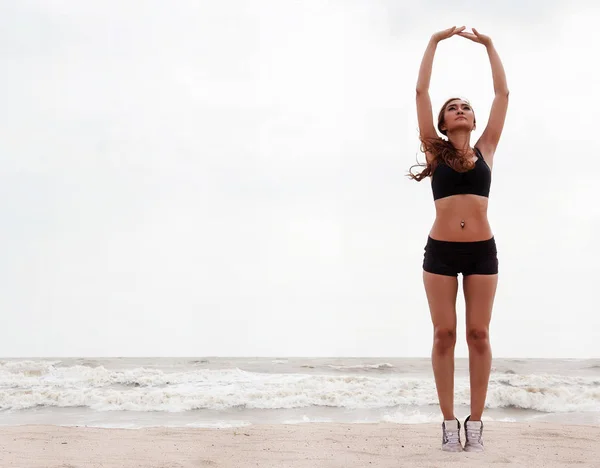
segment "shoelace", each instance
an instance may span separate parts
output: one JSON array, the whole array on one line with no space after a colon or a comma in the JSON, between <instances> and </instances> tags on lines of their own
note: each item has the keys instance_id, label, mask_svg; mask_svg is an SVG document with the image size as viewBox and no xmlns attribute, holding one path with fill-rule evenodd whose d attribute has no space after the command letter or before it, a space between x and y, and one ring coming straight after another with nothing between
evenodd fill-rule
<instances>
[{"instance_id":1,"label":"shoelace","mask_svg":"<svg viewBox=\"0 0 600 468\"><path fill-rule=\"evenodd\" d=\"M446 442L449 443L458 443L459 441L459 434L458 430L457 432L450 430L446 430Z\"/></svg>"},{"instance_id":2,"label":"shoelace","mask_svg":"<svg viewBox=\"0 0 600 468\"><path fill-rule=\"evenodd\" d=\"M481 441L480 436L481 438L481 429L479 428L467 428L466 431L467 440L471 442L476 442L480 443Z\"/></svg>"}]
</instances>

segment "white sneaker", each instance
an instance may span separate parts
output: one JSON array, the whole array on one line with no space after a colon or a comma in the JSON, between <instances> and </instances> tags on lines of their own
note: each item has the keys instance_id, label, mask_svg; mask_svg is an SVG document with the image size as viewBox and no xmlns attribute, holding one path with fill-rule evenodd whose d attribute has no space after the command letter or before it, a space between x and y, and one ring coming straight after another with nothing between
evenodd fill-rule
<instances>
[{"instance_id":1,"label":"white sneaker","mask_svg":"<svg viewBox=\"0 0 600 468\"><path fill-rule=\"evenodd\" d=\"M466 440L465 443L464 450L468 452L480 452L484 451L483 441L482 436L483 429L483 425L482 421L471 421L469 415L464 422L465 436Z\"/></svg>"},{"instance_id":2,"label":"white sneaker","mask_svg":"<svg viewBox=\"0 0 600 468\"><path fill-rule=\"evenodd\" d=\"M442 444L442 450L450 452L462 452L463 450L460 439L460 422L456 419L454 420L444 420L442 424L443 433Z\"/></svg>"}]
</instances>

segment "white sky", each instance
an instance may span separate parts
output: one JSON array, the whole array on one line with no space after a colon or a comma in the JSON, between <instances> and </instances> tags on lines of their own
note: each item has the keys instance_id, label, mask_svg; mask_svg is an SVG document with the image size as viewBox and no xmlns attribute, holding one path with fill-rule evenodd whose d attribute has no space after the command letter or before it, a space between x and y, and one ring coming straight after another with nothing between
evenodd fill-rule
<instances>
[{"instance_id":1,"label":"white sky","mask_svg":"<svg viewBox=\"0 0 600 468\"><path fill-rule=\"evenodd\" d=\"M504 64L511 93L506 126L495 159L489 216L499 249L500 281L490 330L494 357L599 357L600 208L597 194L600 169L598 57L600 8L591 1L475 2L368 0L152 1L0 0L0 206L2 257L0 264L0 356L430 356L432 329L422 281L422 251L435 214L429 181L413 182L403 176L419 154L414 93L420 61L431 33L454 25L472 27L492 37ZM494 92L486 48L458 36L439 45L430 86L435 115L447 97L458 95L472 101L478 122L472 145L484 130ZM463 298L459 295L457 357L466 356Z\"/></svg>"}]
</instances>

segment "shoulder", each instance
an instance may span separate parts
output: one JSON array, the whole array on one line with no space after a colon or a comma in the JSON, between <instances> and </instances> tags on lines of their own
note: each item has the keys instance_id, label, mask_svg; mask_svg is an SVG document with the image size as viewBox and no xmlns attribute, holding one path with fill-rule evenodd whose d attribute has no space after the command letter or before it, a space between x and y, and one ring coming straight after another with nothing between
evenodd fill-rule
<instances>
[{"instance_id":1,"label":"shoulder","mask_svg":"<svg viewBox=\"0 0 600 468\"><path fill-rule=\"evenodd\" d=\"M445 140L437 136L433 137L421 138L421 151L425 154L427 163L431 164L431 163L435 161L444 144Z\"/></svg>"},{"instance_id":2,"label":"shoulder","mask_svg":"<svg viewBox=\"0 0 600 468\"><path fill-rule=\"evenodd\" d=\"M491 168L493 164L494 155L497 147L491 145L487 145L479 140L473 148L478 151L480 155L488 165Z\"/></svg>"}]
</instances>

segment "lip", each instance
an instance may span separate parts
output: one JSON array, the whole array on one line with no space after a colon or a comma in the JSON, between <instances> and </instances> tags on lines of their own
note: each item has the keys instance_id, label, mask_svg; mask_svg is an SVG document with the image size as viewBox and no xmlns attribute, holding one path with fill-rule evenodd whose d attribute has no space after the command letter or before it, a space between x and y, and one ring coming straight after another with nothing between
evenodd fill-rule
<instances>
[{"instance_id":1,"label":"lip","mask_svg":"<svg viewBox=\"0 0 600 468\"><path fill-rule=\"evenodd\" d=\"M467 118L463 116L460 116L456 118L456 120L460 119L464 119L467 120Z\"/></svg>"}]
</instances>

